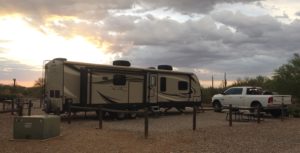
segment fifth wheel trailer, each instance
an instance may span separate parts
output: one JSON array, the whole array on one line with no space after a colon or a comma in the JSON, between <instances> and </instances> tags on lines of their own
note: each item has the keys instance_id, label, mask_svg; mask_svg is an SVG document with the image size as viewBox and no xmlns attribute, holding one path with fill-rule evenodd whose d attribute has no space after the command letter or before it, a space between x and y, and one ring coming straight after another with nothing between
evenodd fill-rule
<instances>
[{"instance_id":1,"label":"fifth wheel trailer","mask_svg":"<svg viewBox=\"0 0 300 153\"><path fill-rule=\"evenodd\" d=\"M163 108L172 108L183 109L186 107L201 106L201 93L199 81L195 74L191 73L173 71L171 66L165 65L161 65L156 69L152 67L150 68L133 68L128 61L114 61L113 65L105 65L86 63L68 61L63 58L57 58L49 61L45 64L45 74L44 78L45 88L45 106L44 110L48 113L63 113L67 111L67 103L70 102L75 106L90 107L99 107L100 105L104 108L123 110L137 110L144 108L145 104L152 107Z\"/></svg>"}]
</instances>

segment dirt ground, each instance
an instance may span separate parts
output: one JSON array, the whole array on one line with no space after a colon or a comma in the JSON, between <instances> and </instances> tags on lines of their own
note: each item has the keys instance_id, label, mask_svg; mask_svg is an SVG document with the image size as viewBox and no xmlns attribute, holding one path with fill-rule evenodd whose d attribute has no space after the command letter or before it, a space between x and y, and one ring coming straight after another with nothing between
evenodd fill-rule
<instances>
[{"instance_id":1,"label":"dirt ground","mask_svg":"<svg viewBox=\"0 0 300 153\"><path fill-rule=\"evenodd\" d=\"M98 129L98 121L96 120L95 113L89 113L87 119L84 120L83 115L79 114L69 125L64 116L62 116L61 129L61 135L57 137L45 140L13 140L13 116L9 114L0 114L0 153L12 153L16 152L25 153L59 153L96 152L131 153L135 152L142 153L176 153L205 152L251 152L259 153L261 152L296 153L300 152L300 118L286 118L283 122L279 119L267 118L258 125L255 121L245 122L234 122L232 127L228 127L228 121L225 120L226 113L217 113L210 111L202 112L197 114L197 127L196 131L192 131L192 114L190 110L184 113L170 113L162 115L159 117L150 117L149 122L149 135L148 139L144 139L144 120L141 116L135 119L117 120L107 120L103 122L103 130ZM33 110L33 114L44 114L41 110L37 108Z\"/></svg>"}]
</instances>

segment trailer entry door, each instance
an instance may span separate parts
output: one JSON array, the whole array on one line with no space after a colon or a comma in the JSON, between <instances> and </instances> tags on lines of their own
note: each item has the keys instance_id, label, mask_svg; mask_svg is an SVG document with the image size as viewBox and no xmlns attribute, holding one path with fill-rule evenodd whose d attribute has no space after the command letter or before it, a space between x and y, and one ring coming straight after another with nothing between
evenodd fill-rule
<instances>
[{"instance_id":1,"label":"trailer entry door","mask_svg":"<svg viewBox=\"0 0 300 153\"><path fill-rule=\"evenodd\" d=\"M152 103L156 103L157 101L157 90L158 92L157 87L158 87L157 84L158 80L157 82L157 74L150 74L149 79L149 102Z\"/></svg>"}]
</instances>

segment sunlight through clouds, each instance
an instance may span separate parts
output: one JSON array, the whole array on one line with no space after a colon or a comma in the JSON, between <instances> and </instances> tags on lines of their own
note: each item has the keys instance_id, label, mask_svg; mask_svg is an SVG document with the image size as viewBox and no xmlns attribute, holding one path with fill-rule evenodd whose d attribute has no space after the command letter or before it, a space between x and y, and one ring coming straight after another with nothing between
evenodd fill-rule
<instances>
[{"instance_id":1,"label":"sunlight through clouds","mask_svg":"<svg viewBox=\"0 0 300 153\"><path fill-rule=\"evenodd\" d=\"M67 60L72 60L85 62L102 63L110 63L117 55L112 54L104 52L108 45L107 43L103 43L101 48L97 47L87 39L83 37L78 35L71 38L65 38L54 33L43 33L33 28L22 19L22 17L2 17L0 20L0 40L5 39L6 41L1 43L0 46L5 49L5 53L0 53L1 57L18 60L20 63L25 64L32 65L40 67L44 59L45 60L52 59L58 57L64 57L69 59Z\"/></svg>"}]
</instances>

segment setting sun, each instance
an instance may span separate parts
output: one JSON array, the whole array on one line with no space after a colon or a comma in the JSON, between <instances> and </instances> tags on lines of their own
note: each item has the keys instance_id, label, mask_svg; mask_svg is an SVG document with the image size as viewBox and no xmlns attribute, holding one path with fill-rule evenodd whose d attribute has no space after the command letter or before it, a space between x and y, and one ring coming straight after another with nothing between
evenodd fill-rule
<instances>
[{"instance_id":1,"label":"setting sun","mask_svg":"<svg viewBox=\"0 0 300 153\"><path fill-rule=\"evenodd\" d=\"M10 59L17 61L22 64L32 66L32 70L40 71L44 60L48 60L59 57L63 57L69 60L98 63L108 63L114 59L116 55L106 52L109 45L109 42L102 42L100 47L99 44L95 44L88 39L83 36L77 35L67 38L44 28L44 30L39 30L31 26L27 20L30 20L21 16L15 15L13 16L5 16L0 18L0 30L1 48L5 51L0 51L1 58ZM7 82L7 80L0 80L3 82ZM21 82L22 86L26 84Z\"/></svg>"}]
</instances>

